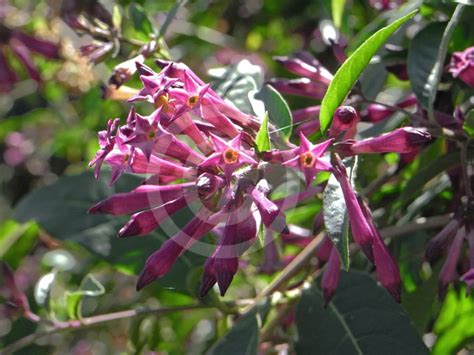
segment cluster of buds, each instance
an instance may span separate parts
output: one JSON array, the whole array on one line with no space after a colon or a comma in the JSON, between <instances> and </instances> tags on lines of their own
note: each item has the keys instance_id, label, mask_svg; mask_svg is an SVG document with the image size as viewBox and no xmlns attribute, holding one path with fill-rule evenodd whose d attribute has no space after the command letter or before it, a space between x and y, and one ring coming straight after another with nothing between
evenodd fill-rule
<instances>
[{"instance_id":1,"label":"cluster of buds","mask_svg":"<svg viewBox=\"0 0 474 355\"><path fill-rule=\"evenodd\" d=\"M33 60L33 52L49 59L55 59L59 58L59 49L58 45L49 41L38 38L29 34L18 28L13 28L7 25L4 20L10 11L0 11L0 92L8 92L12 90L15 83L20 80L18 75L13 68L10 62L10 56L8 52L11 51L12 55L17 58L25 69L29 77L39 83L41 83L41 76Z\"/></svg>"}]
</instances>

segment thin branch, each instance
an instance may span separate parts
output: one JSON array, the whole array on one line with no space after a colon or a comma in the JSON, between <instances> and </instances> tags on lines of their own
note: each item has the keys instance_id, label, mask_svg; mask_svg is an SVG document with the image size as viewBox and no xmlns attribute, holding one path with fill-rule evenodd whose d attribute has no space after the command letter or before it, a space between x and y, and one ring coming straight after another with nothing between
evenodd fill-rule
<instances>
[{"instance_id":1,"label":"thin branch","mask_svg":"<svg viewBox=\"0 0 474 355\"><path fill-rule=\"evenodd\" d=\"M84 318L80 320L73 320L65 322L57 322L54 327L46 330L30 334L6 346L1 352L2 355L11 354L27 346L42 337L68 330L73 330L81 329L100 324L112 321L131 318L146 314L165 314L182 311L200 309L215 308L211 305L197 304L173 307L151 308L141 308L133 310L129 310L95 316Z\"/></svg>"},{"instance_id":2,"label":"thin branch","mask_svg":"<svg viewBox=\"0 0 474 355\"><path fill-rule=\"evenodd\" d=\"M380 230L380 233L383 238L393 238L412 233L417 231L431 229L435 229L443 227L453 218L453 214L447 214L445 215L437 216L425 218L423 217L419 218L414 221L401 226L397 226L397 225L384 228Z\"/></svg>"}]
</instances>

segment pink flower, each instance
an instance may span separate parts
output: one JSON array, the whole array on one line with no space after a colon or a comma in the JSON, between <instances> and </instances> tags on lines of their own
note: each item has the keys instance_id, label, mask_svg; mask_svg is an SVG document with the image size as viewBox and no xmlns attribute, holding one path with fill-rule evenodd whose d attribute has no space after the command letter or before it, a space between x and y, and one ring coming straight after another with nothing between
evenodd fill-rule
<instances>
[{"instance_id":1,"label":"pink flower","mask_svg":"<svg viewBox=\"0 0 474 355\"><path fill-rule=\"evenodd\" d=\"M287 70L299 76L308 78L314 81L329 85L333 77L333 75L325 68L314 58L306 59L307 58L297 54L298 55L292 56L278 56L273 58L276 62L280 64Z\"/></svg>"},{"instance_id":2,"label":"pink flower","mask_svg":"<svg viewBox=\"0 0 474 355\"><path fill-rule=\"evenodd\" d=\"M321 280L321 287L323 291L324 301L326 307L331 300L335 293L339 282L340 272L340 258L337 249L333 246L331 250L329 259Z\"/></svg>"},{"instance_id":3,"label":"pink flower","mask_svg":"<svg viewBox=\"0 0 474 355\"><path fill-rule=\"evenodd\" d=\"M307 186L311 184L318 172L323 171L330 171L332 168L330 163L322 158L324 154L333 140L331 139L325 141L319 144L314 145L308 140L304 134L300 133L300 146L291 152L291 157L283 162L283 165L294 168L303 172Z\"/></svg>"},{"instance_id":4,"label":"pink flower","mask_svg":"<svg viewBox=\"0 0 474 355\"><path fill-rule=\"evenodd\" d=\"M241 141L242 135L240 134L231 140L227 142L221 138L211 134L211 138L213 142L215 152L205 159L200 165L200 167L207 168L219 167L223 170L227 182L230 182L233 172L245 164L257 164L257 163L252 156L253 152L243 149Z\"/></svg>"},{"instance_id":5,"label":"pink flower","mask_svg":"<svg viewBox=\"0 0 474 355\"><path fill-rule=\"evenodd\" d=\"M457 232L453 240L449 249L447 257L444 263L441 271L439 276L438 287L438 294L440 299L443 299L446 293L448 285L452 282L456 280L458 276L456 271L456 267L459 260L460 255L463 242L465 238L466 233L465 228L460 228Z\"/></svg>"},{"instance_id":6,"label":"pink flower","mask_svg":"<svg viewBox=\"0 0 474 355\"><path fill-rule=\"evenodd\" d=\"M425 255L426 259L430 262L436 261L442 254L446 252L451 244L454 237L456 233L462 226L461 222L459 218L453 218L435 237L431 239L426 248Z\"/></svg>"},{"instance_id":7,"label":"pink flower","mask_svg":"<svg viewBox=\"0 0 474 355\"><path fill-rule=\"evenodd\" d=\"M454 78L459 78L469 86L474 87L474 47L470 47L461 52L457 52L453 53L450 64L449 69Z\"/></svg>"}]
</instances>

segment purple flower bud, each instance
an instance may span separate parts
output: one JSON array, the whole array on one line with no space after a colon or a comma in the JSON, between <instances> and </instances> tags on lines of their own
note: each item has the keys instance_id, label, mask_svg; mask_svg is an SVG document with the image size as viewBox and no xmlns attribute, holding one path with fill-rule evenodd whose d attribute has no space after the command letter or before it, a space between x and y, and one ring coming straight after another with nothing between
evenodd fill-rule
<instances>
[{"instance_id":1,"label":"purple flower bud","mask_svg":"<svg viewBox=\"0 0 474 355\"><path fill-rule=\"evenodd\" d=\"M121 63L114 68L111 76L108 81L109 84L114 86L118 88L118 87L122 86L125 82L129 81L132 76L137 70L137 63L142 63L145 61L145 57L141 54L140 55Z\"/></svg>"},{"instance_id":2,"label":"purple flower bud","mask_svg":"<svg viewBox=\"0 0 474 355\"><path fill-rule=\"evenodd\" d=\"M268 82L271 85L282 94L287 94L300 96L304 96L316 99L321 99L323 98L327 88L327 85L319 82L314 82L307 78L302 78L298 79L272 79Z\"/></svg>"},{"instance_id":3,"label":"purple flower bud","mask_svg":"<svg viewBox=\"0 0 474 355\"><path fill-rule=\"evenodd\" d=\"M431 264L435 261L443 254L448 250L449 245L451 245L453 239L456 233L461 227L461 221L457 218L453 218L435 237L431 239L427 246L425 253L426 258Z\"/></svg>"},{"instance_id":4,"label":"purple flower bud","mask_svg":"<svg viewBox=\"0 0 474 355\"><path fill-rule=\"evenodd\" d=\"M319 105L317 106L312 106L296 110L292 112L293 122L295 123L299 123L311 119L311 121L319 121L320 106Z\"/></svg>"},{"instance_id":5,"label":"purple flower bud","mask_svg":"<svg viewBox=\"0 0 474 355\"><path fill-rule=\"evenodd\" d=\"M347 141L342 143L339 147L344 154L349 155L395 152L398 153L408 153L417 149L421 145L431 140L431 135L426 130L412 127L403 127L377 137L365 139L360 141Z\"/></svg>"},{"instance_id":6,"label":"purple flower bud","mask_svg":"<svg viewBox=\"0 0 474 355\"><path fill-rule=\"evenodd\" d=\"M162 205L168 202L176 199L182 197L185 191L192 191L195 187L194 183L184 183L182 184L174 184L162 186L152 185L143 185L130 192L116 194L98 203L89 209L89 213L105 213L115 215L121 215Z\"/></svg>"},{"instance_id":7,"label":"purple flower bud","mask_svg":"<svg viewBox=\"0 0 474 355\"><path fill-rule=\"evenodd\" d=\"M380 282L387 290L397 303L401 303L401 279L399 269L394 259L390 254L378 232L374 235L372 247L373 249L374 262L376 269L377 277Z\"/></svg>"},{"instance_id":8,"label":"purple flower bud","mask_svg":"<svg viewBox=\"0 0 474 355\"><path fill-rule=\"evenodd\" d=\"M381 104L369 104L366 109L363 115L364 120L371 122L378 122L383 120L391 116L396 110ZM403 109L417 104L416 96L411 95L406 98L394 106Z\"/></svg>"},{"instance_id":9,"label":"purple flower bud","mask_svg":"<svg viewBox=\"0 0 474 355\"><path fill-rule=\"evenodd\" d=\"M333 162L334 170L334 174L340 185L341 186L347 208L352 234L354 239L368 259L372 262L374 261L372 246L373 239L374 237L373 232L360 206L347 175L346 169L341 160L336 156Z\"/></svg>"},{"instance_id":10,"label":"purple flower bud","mask_svg":"<svg viewBox=\"0 0 474 355\"><path fill-rule=\"evenodd\" d=\"M470 47L462 52L457 52L453 53L449 69L454 78L458 77L468 85L474 88L474 47Z\"/></svg>"},{"instance_id":11,"label":"purple flower bud","mask_svg":"<svg viewBox=\"0 0 474 355\"><path fill-rule=\"evenodd\" d=\"M466 283L467 287L466 294L468 295L470 294L472 289L474 286L474 269L472 266L466 273L462 275L460 279L461 281Z\"/></svg>"},{"instance_id":12,"label":"purple flower bud","mask_svg":"<svg viewBox=\"0 0 474 355\"><path fill-rule=\"evenodd\" d=\"M309 79L328 85L331 81L333 77L331 73L319 64L318 66L314 66L296 57L280 56L272 58L277 62L289 71L300 76L309 78Z\"/></svg>"},{"instance_id":13,"label":"purple flower bud","mask_svg":"<svg viewBox=\"0 0 474 355\"><path fill-rule=\"evenodd\" d=\"M329 259L325 270L321 280L321 287L323 291L323 294L325 306L327 306L331 300L337 288L339 282L340 272L340 259L339 254L336 248L332 247Z\"/></svg>"},{"instance_id":14,"label":"purple flower bud","mask_svg":"<svg viewBox=\"0 0 474 355\"><path fill-rule=\"evenodd\" d=\"M444 299L449 283L455 281L457 277L456 268L458 262L466 232L464 228L460 228L457 232L449 249L448 254L439 276L438 287L438 295L440 299Z\"/></svg>"},{"instance_id":15,"label":"purple flower bud","mask_svg":"<svg viewBox=\"0 0 474 355\"><path fill-rule=\"evenodd\" d=\"M33 62L31 52L26 45L16 38L11 38L9 43L11 48L13 52L23 65L31 79L32 79L39 83L41 82L41 77L39 72Z\"/></svg>"},{"instance_id":16,"label":"purple flower bud","mask_svg":"<svg viewBox=\"0 0 474 355\"><path fill-rule=\"evenodd\" d=\"M356 132L356 126L359 121L359 116L357 112L353 107L349 106L342 106L337 108L335 112L329 133L329 136L333 138L338 138L344 132L344 139L352 139Z\"/></svg>"},{"instance_id":17,"label":"purple flower bud","mask_svg":"<svg viewBox=\"0 0 474 355\"><path fill-rule=\"evenodd\" d=\"M27 34L21 31L15 30L17 31L12 31L12 38L16 38L26 46L26 47L35 52L42 55L43 57L53 59L57 59L60 57L59 52L59 46L52 42L34 37Z\"/></svg>"},{"instance_id":18,"label":"purple flower bud","mask_svg":"<svg viewBox=\"0 0 474 355\"><path fill-rule=\"evenodd\" d=\"M331 252L334 248L333 249L333 244L329 237L326 235L323 240L318 247L316 251L316 256L318 259L318 261L321 266L328 262L329 258L330 258Z\"/></svg>"},{"instance_id":19,"label":"purple flower bud","mask_svg":"<svg viewBox=\"0 0 474 355\"><path fill-rule=\"evenodd\" d=\"M98 42L93 44L88 44L80 47L79 50L82 56L87 57L92 63L97 64L103 61L109 53L113 48L113 44L110 42Z\"/></svg>"}]
</instances>

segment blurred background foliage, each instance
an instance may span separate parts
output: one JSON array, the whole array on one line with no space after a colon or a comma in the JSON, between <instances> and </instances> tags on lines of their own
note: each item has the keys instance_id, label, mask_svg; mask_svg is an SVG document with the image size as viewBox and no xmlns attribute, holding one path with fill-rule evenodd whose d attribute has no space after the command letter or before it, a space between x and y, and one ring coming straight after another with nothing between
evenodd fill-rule
<instances>
[{"instance_id":1,"label":"blurred background foliage","mask_svg":"<svg viewBox=\"0 0 474 355\"><path fill-rule=\"evenodd\" d=\"M98 148L97 132L105 128L108 118L125 117L130 107L128 103L111 99L107 82L115 66L134 55L137 46L124 42L100 64L93 65L79 53L79 46L92 42L90 35L77 36L60 17L61 0L11 0L12 9L8 21L31 34L60 44L62 59L52 60L34 55L34 61L43 79L41 85L28 78L19 62L11 61L22 79L11 91L0 94L0 221L0 257L14 269L19 287L27 292L34 312L59 320L65 320L144 306L176 306L194 304L200 275L198 256L191 254L178 263L168 277L139 293L135 293L135 276L147 256L162 240L159 230L152 238L116 241L115 234L123 219L89 216L83 212L94 203L115 191L126 190L138 183L133 177L125 177L113 188L108 186L106 177L95 183L90 172L82 174ZM184 62L205 79L209 68L228 65L245 58L265 69L266 78L290 76L271 59L276 55L287 55L302 49L309 50L333 73L338 65L323 40L319 25L322 20L331 19L331 1L193 0L178 8L164 38L171 58ZM66 331L37 341L21 353L94 354L153 351L173 354L202 353L226 333L230 326L230 318L217 311L204 308L196 310L172 313L160 317L145 315L70 332ZM368 191L376 180L381 183L368 195L380 226L402 225L418 218L442 215L452 211L453 193L445 173L436 172L437 159L447 151L447 142L440 139L410 162L400 167L398 154L368 156L361 160L358 177L361 190ZM439 267L431 269L421 258L426 242L435 232L431 230L414 232L393 241L399 260L406 294L402 305L425 343L433 345L438 335L440 354L447 354L465 343L473 336L474 300L460 296L461 290L451 289L443 305L436 298L436 278ZM159 29L177 2L166 0L102 0L103 4L116 19L120 13L123 37L144 41L148 34L143 21L133 22L133 8L139 9L135 16L145 16L155 28ZM348 0L340 31L350 51L389 20L400 16L399 10L381 13L362 0ZM365 89L392 103L396 102L410 91L410 83L398 79L381 65L373 64L361 80ZM248 267L241 269L224 301L251 299L272 277L257 273L261 253L249 253ZM452 1L412 0L404 4L408 8L420 7L420 14L410 30L414 33L431 21L447 21L454 8ZM0 318L0 344L5 345L34 331L36 325L28 320ZM474 37L473 11L469 16L465 16L455 32L450 51L462 50L471 45ZM322 209L320 201L313 200L294 210L289 222L311 228L314 215ZM269 354L284 350L291 345L296 329L281 329L281 348L267 349ZM311 104L311 100L288 96L288 104L293 109ZM226 305L212 295L204 301L225 310ZM454 87L448 94L457 102L465 87ZM381 181L386 170L399 167L396 177ZM395 36L391 41L408 48L407 37ZM383 124L371 126L371 134L391 129ZM382 65L394 59L386 52L382 52ZM355 268L364 269L368 265L356 257ZM135 76L127 85L138 89L140 83ZM396 115L391 121L400 124L406 118ZM453 324L453 314L459 314L457 326ZM55 184L62 175L74 175ZM409 185L411 194L400 194ZM56 223L59 215L64 223ZM34 217L40 224L29 221Z\"/></svg>"}]
</instances>

